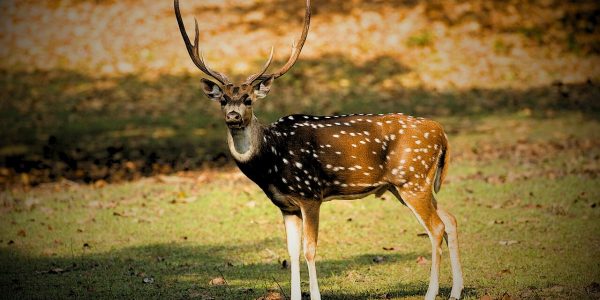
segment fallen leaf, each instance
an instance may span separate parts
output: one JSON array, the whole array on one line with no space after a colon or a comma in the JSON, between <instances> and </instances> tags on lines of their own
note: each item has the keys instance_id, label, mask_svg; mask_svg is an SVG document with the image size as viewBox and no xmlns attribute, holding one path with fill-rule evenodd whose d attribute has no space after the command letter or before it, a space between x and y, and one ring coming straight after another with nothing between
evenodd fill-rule
<instances>
[{"instance_id":1,"label":"fallen leaf","mask_svg":"<svg viewBox=\"0 0 600 300\"><path fill-rule=\"evenodd\" d=\"M424 257L423 256L419 256L416 261L417 264L422 265L427 265L429 260Z\"/></svg>"},{"instance_id":2,"label":"fallen leaf","mask_svg":"<svg viewBox=\"0 0 600 300\"><path fill-rule=\"evenodd\" d=\"M486 293L486 294L480 297L479 299L482 300L493 300L493 299L490 295Z\"/></svg>"},{"instance_id":3,"label":"fallen leaf","mask_svg":"<svg viewBox=\"0 0 600 300\"><path fill-rule=\"evenodd\" d=\"M520 243L519 241L515 240L502 240L498 242L501 245L505 246L509 246L511 245Z\"/></svg>"},{"instance_id":4,"label":"fallen leaf","mask_svg":"<svg viewBox=\"0 0 600 300\"><path fill-rule=\"evenodd\" d=\"M392 251L396 249L393 247L382 247L382 249L388 251Z\"/></svg>"},{"instance_id":5,"label":"fallen leaf","mask_svg":"<svg viewBox=\"0 0 600 300\"><path fill-rule=\"evenodd\" d=\"M502 270L497 274L501 275L505 275L512 274L512 272L508 269L504 269Z\"/></svg>"},{"instance_id":6,"label":"fallen leaf","mask_svg":"<svg viewBox=\"0 0 600 300\"><path fill-rule=\"evenodd\" d=\"M376 256L372 259L374 263L380 263L384 261L386 259L382 256Z\"/></svg>"},{"instance_id":7,"label":"fallen leaf","mask_svg":"<svg viewBox=\"0 0 600 300\"><path fill-rule=\"evenodd\" d=\"M17 234L18 236L22 237L26 237L27 235L26 231L23 229L22 229L18 231Z\"/></svg>"},{"instance_id":8,"label":"fallen leaf","mask_svg":"<svg viewBox=\"0 0 600 300\"><path fill-rule=\"evenodd\" d=\"M256 299L257 300L283 300L287 299L280 293L275 291L269 291L268 293Z\"/></svg>"},{"instance_id":9,"label":"fallen leaf","mask_svg":"<svg viewBox=\"0 0 600 300\"><path fill-rule=\"evenodd\" d=\"M219 276L219 277L214 278L210 280L209 285L226 285L227 283L223 277Z\"/></svg>"},{"instance_id":10,"label":"fallen leaf","mask_svg":"<svg viewBox=\"0 0 600 300\"><path fill-rule=\"evenodd\" d=\"M143 279L143 283L150 284L154 283L154 278L152 277L144 277Z\"/></svg>"},{"instance_id":11,"label":"fallen leaf","mask_svg":"<svg viewBox=\"0 0 600 300\"><path fill-rule=\"evenodd\" d=\"M104 180L101 179L96 181L95 180L94 187L98 188L102 188L102 187L106 186L107 182Z\"/></svg>"}]
</instances>

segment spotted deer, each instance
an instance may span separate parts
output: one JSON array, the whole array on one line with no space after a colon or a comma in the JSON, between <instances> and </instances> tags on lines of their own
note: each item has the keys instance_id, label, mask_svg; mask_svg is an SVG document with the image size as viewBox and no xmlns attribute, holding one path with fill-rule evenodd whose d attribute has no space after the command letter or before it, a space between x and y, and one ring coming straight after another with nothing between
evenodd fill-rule
<instances>
[{"instance_id":1,"label":"spotted deer","mask_svg":"<svg viewBox=\"0 0 600 300\"><path fill-rule=\"evenodd\" d=\"M276 73L266 73L273 57L273 48L261 71L250 76L242 84L233 84L224 74L209 68L199 50L199 33L197 21L195 25L195 41L191 44L181 17L178 0L174 0L174 7L177 20L187 50L193 62L199 69L220 83L205 79L201 80L202 89L209 99L219 102L228 128L227 140L230 151L240 170L263 190L267 197L280 209L283 216L291 265L291 300L301 300L299 260L301 240L303 239L303 251L308 267L311 300L320 299L315 263L320 207L323 202L335 199L358 199L371 194L382 195L387 190L411 210L425 229L431 241L432 251L430 282L425 298L434 299L439 289L438 282L442 239L446 240L449 249L453 281L450 298L460 298L463 287L462 271L460 267L456 218L439 207L434 196L439 190L448 168L449 150L447 138L440 124L433 121L400 114L358 114L334 116L314 116L297 114L283 117L270 125L261 124L252 111L256 101L267 96L274 80L283 75L294 65L306 40L310 23L310 0L306 0L306 6L303 29L298 43L292 46L292 53L286 63Z\"/></svg>"}]
</instances>

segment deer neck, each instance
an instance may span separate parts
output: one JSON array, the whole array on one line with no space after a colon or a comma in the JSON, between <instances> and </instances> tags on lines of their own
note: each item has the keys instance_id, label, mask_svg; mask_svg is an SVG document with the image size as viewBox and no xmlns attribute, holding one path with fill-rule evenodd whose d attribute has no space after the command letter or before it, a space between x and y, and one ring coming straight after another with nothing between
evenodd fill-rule
<instances>
[{"instance_id":1,"label":"deer neck","mask_svg":"<svg viewBox=\"0 0 600 300\"><path fill-rule=\"evenodd\" d=\"M228 145L231 153L235 160L239 162L247 162L255 157L260 152L261 140L264 134L264 127L254 115L252 118L248 126L242 129L228 129Z\"/></svg>"}]
</instances>

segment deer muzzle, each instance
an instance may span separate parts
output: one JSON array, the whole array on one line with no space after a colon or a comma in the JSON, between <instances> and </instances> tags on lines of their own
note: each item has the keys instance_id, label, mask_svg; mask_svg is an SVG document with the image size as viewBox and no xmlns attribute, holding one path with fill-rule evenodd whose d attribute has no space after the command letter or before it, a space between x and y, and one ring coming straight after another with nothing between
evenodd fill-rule
<instances>
[{"instance_id":1,"label":"deer muzzle","mask_svg":"<svg viewBox=\"0 0 600 300\"><path fill-rule=\"evenodd\" d=\"M225 118L226 124L230 127L241 127L243 122L242 117L238 112L233 111L227 113Z\"/></svg>"}]
</instances>

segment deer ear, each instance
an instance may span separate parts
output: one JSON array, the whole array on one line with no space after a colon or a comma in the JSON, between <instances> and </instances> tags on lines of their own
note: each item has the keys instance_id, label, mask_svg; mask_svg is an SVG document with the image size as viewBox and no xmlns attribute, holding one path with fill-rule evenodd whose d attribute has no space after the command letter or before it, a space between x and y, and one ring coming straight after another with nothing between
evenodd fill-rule
<instances>
[{"instance_id":1,"label":"deer ear","mask_svg":"<svg viewBox=\"0 0 600 300\"><path fill-rule=\"evenodd\" d=\"M208 98L212 100L219 101L223 95L223 92L221 88L215 83L207 79L202 78L204 79L201 79L202 89L205 94Z\"/></svg>"},{"instance_id":2,"label":"deer ear","mask_svg":"<svg viewBox=\"0 0 600 300\"><path fill-rule=\"evenodd\" d=\"M272 76L268 78L259 82L258 84L254 85L254 93L257 99L260 99L266 97L270 90L272 84L274 80L274 76Z\"/></svg>"}]
</instances>

